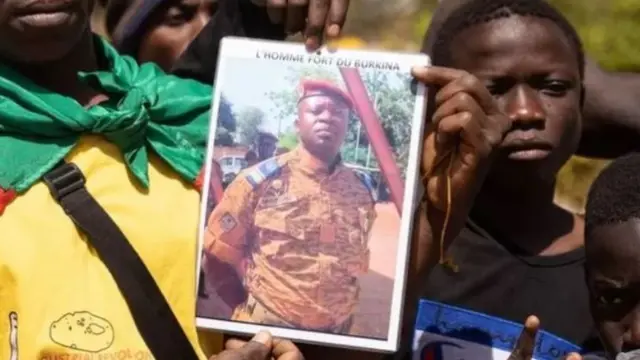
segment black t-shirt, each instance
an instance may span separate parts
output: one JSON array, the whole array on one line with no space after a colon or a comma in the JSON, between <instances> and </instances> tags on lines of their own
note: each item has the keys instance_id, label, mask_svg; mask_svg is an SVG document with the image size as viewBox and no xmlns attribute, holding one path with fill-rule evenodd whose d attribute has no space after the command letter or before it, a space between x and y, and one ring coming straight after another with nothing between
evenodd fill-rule
<instances>
[{"instance_id":1,"label":"black t-shirt","mask_svg":"<svg viewBox=\"0 0 640 360\"><path fill-rule=\"evenodd\" d=\"M459 267L459 272L455 273L438 265L428 278L416 322L414 341L414 360L440 359L444 360L466 358L471 352L476 360L501 358L512 349L527 316L532 315L539 317L544 332L538 337L535 359L557 359L564 354L573 351L591 352L600 351L600 346L589 311L588 296L584 273L584 249L579 249L556 256L518 256L474 223L470 222L453 243L448 253Z\"/></svg>"}]
</instances>

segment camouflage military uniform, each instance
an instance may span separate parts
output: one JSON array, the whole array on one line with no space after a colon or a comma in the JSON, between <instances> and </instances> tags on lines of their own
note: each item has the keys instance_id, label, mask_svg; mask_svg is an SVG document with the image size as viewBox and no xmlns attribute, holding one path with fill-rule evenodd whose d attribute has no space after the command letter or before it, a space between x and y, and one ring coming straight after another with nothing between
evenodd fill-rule
<instances>
[{"instance_id":1,"label":"camouflage military uniform","mask_svg":"<svg viewBox=\"0 0 640 360\"><path fill-rule=\"evenodd\" d=\"M375 213L371 179L355 172L339 163L332 172L312 157L301 147L286 154L269 159L240 174L228 188L222 200L209 218L204 247L206 253L234 266L243 277L248 294L248 300L236 309L233 317L238 320L338 333L348 333L359 296L358 276L368 271L369 263L368 239Z\"/></svg>"}]
</instances>

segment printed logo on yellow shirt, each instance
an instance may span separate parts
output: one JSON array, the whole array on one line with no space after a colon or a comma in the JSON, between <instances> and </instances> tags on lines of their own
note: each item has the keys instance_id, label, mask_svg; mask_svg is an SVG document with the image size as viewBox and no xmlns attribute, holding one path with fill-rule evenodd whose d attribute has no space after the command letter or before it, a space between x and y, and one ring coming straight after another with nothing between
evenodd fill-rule
<instances>
[{"instance_id":1,"label":"printed logo on yellow shirt","mask_svg":"<svg viewBox=\"0 0 640 360\"><path fill-rule=\"evenodd\" d=\"M67 313L52 323L49 330L51 340L58 345L74 350L72 353L42 352L38 355L38 360L67 360L76 359L81 360L128 359L153 360L152 354L146 350L123 349L115 350L109 350L113 353L104 353L103 351L109 349L113 343L115 334L111 323L106 319L86 311ZM12 310L8 315L9 319L9 355L8 360L19 360L18 333L18 314ZM0 354L0 358L5 359L4 355Z\"/></svg>"},{"instance_id":2,"label":"printed logo on yellow shirt","mask_svg":"<svg viewBox=\"0 0 640 360\"><path fill-rule=\"evenodd\" d=\"M16 312L9 312L9 321L10 327L9 331L10 337L9 335L10 355L9 360L19 360L18 351L18 316Z\"/></svg>"},{"instance_id":3,"label":"printed logo on yellow shirt","mask_svg":"<svg viewBox=\"0 0 640 360\"><path fill-rule=\"evenodd\" d=\"M52 341L59 345L76 350L96 353L108 349L112 344L114 340L114 330L110 322L101 317L86 311L67 313L51 324L50 329L50 336Z\"/></svg>"}]
</instances>

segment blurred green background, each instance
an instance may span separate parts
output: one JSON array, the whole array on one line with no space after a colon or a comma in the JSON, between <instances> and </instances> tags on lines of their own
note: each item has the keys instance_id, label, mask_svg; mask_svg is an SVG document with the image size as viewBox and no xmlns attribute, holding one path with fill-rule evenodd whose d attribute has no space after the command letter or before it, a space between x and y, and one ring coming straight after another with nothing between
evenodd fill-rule
<instances>
[{"instance_id":1,"label":"blurred green background","mask_svg":"<svg viewBox=\"0 0 640 360\"><path fill-rule=\"evenodd\" d=\"M593 0L587 1L565 0L550 0L551 3L562 11L577 29L583 40L587 54L609 70L632 71L640 71L640 4L640 0ZM363 41L367 47L407 51L418 50L436 4L436 0L351 0L351 7L344 35L355 41ZM577 212L582 212L586 194L591 183L600 170L606 165L606 161L575 157L561 170L557 186L556 199L559 204ZM102 32L103 12L98 7L94 15L94 27L98 32Z\"/></svg>"}]
</instances>

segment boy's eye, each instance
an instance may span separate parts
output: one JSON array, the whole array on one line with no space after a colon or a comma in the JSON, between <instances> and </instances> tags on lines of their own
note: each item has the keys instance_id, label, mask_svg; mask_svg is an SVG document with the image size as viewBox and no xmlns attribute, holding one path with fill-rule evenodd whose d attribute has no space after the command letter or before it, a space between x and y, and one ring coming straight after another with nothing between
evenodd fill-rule
<instances>
[{"instance_id":1,"label":"boy's eye","mask_svg":"<svg viewBox=\"0 0 640 360\"><path fill-rule=\"evenodd\" d=\"M613 294L610 294L606 295L601 295L597 297L597 301L602 305L610 305L608 306L614 305L618 305L622 304L623 300L620 296L617 296Z\"/></svg>"},{"instance_id":2,"label":"boy's eye","mask_svg":"<svg viewBox=\"0 0 640 360\"><path fill-rule=\"evenodd\" d=\"M566 94L572 87L571 82L558 80L546 80L542 86L542 90L552 96L560 96Z\"/></svg>"},{"instance_id":3,"label":"boy's eye","mask_svg":"<svg viewBox=\"0 0 640 360\"><path fill-rule=\"evenodd\" d=\"M180 4L171 7L166 11L164 22L165 24L171 26L178 26L190 21L193 17L197 9L197 8Z\"/></svg>"},{"instance_id":4,"label":"boy's eye","mask_svg":"<svg viewBox=\"0 0 640 360\"><path fill-rule=\"evenodd\" d=\"M614 307L618 307L625 306L625 304L629 304L634 303L636 296L629 288L612 288L608 287L605 289L601 288L595 291L595 298L598 304L602 306Z\"/></svg>"},{"instance_id":5,"label":"boy's eye","mask_svg":"<svg viewBox=\"0 0 640 360\"><path fill-rule=\"evenodd\" d=\"M502 78L493 79L485 84L488 90L492 95L497 96L503 95L508 92L515 83L512 79Z\"/></svg>"}]
</instances>

